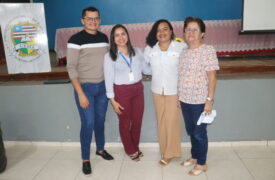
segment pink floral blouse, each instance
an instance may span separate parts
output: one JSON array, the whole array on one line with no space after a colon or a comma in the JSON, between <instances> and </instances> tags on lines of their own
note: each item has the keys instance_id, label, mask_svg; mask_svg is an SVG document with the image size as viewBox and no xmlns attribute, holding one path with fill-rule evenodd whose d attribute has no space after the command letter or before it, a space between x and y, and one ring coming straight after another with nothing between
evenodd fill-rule
<instances>
[{"instance_id":1,"label":"pink floral blouse","mask_svg":"<svg viewBox=\"0 0 275 180\"><path fill-rule=\"evenodd\" d=\"M219 66L218 61L215 50L213 46L203 44L199 47L195 49L184 49L181 54L178 71L179 75L178 80L178 90L179 100L185 103L192 104L204 104L206 100L208 93L208 80L207 71L219 70Z\"/></svg>"}]
</instances>

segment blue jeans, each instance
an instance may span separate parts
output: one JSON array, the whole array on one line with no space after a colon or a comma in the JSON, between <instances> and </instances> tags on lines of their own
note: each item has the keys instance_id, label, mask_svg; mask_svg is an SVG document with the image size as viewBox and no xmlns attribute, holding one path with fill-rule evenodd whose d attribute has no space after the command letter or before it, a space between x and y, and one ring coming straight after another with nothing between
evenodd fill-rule
<instances>
[{"instance_id":1,"label":"blue jeans","mask_svg":"<svg viewBox=\"0 0 275 180\"><path fill-rule=\"evenodd\" d=\"M202 165L206 164L206 160L208 148L207 126L207 124L203 123L201 125L197 125L197 122L201 114L204 110L204 104L189 104L181 102L181 107L185 123L186 130L191 139L191 154L193 159L197 159L197 164Z\"/></svg>"},{"instance_id":2,"label":"blue jeans","mask_svg":"<svg viewBox=\"0 0 275 180\"><path fill-rule=\"evenodd\" d=\"M105 117L107 109L108 101L106 94L105 84L103 80L102 82L98 83L81 83L82 88L89 101L89 107L86 109L80 107L78 96L74 91L76 104L80 115L81 123L80 140L81 144L82 160L90 160L90 145L91 145L93 130L95 133L95 138L97 150L104 150L105 140L104 129Z\"/></svg>"}]
</instances>

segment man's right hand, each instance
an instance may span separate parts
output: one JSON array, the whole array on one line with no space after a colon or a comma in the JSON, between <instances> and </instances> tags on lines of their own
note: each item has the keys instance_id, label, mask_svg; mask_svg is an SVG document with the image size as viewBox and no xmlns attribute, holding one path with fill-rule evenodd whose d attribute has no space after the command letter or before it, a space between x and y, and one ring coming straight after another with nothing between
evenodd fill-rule
<instances>
[{"instance_id":1,"label":"man's right hand","mask_svg":"<svg viewBox=\"0 0 275 180\"><path fill-rule=\"evenodd\" d=\"M80 83L78 79L79 78L72 78L70 79L73 86L78 95L79 103L81 108L87 109L89 107L89 103L90 103L82 88Z\"/></svg>"},{"instance_id":2,"label":"man's right hand","mask_svg":"<svg viewBox=\"0 0 275 180\"><path fill-rule=\"evenodd\" d=\"M85 109L87 109L89 106L89 101L85 94L81 94L83 95L78 95L79 99L80 106Z\"/></svg>"}]
</instances>

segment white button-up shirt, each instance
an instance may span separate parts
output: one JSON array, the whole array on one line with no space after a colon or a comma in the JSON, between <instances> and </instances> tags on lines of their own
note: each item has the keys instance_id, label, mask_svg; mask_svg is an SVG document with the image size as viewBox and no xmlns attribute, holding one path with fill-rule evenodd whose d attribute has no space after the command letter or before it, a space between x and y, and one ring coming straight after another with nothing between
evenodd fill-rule
<instances>
[{"instance_id":1,"label":"white button-up shirt","mask_svg":"<svg viewBox=\"0 0 275 180\"><path fill-rule=\"evenodd\" d=\"M147 63L150 63L152 71L152 80L151 89L153 93L167 95L176 95L177 93L178 70L179 58L182 50L187 47L186 43L181 43L176 41L172 41L167 51L161 51L160 46L159 48L159 43L155 43L157 44L151 48L150 46L146 46L144 53L145 57Z\"/></svg>"}]
</instances>

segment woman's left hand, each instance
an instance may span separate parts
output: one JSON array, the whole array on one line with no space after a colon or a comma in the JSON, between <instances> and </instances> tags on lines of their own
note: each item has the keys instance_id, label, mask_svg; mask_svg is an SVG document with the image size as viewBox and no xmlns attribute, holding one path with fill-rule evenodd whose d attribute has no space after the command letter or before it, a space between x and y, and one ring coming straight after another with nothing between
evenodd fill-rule
<instances>
[{"instance_id":1,"label":"woman's left hand","mask_svg":"<svg viewBox=\"0 0 275 180\"><path fill-rule=\"evenodd\" d=\"M212 113L212 110L213 102L209 101L206 101L204 109L205 114L208 115Z\"/></svg>"}]
</instances>

